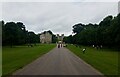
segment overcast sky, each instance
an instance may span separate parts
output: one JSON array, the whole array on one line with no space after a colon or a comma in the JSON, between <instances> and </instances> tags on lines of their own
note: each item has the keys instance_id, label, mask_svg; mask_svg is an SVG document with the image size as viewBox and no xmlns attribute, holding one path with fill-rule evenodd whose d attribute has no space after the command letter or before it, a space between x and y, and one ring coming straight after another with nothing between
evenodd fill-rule
<instances>
[{"instance_id":1,"label":"overcast sky","mask_svg":"<svg viewBox=\"0 0 120 77\"><path fill-rule=\"evenodd\" d=\"M45 30L50 30L55 34L63 34L68 35L72 34L72 26L75 24L80 23L80 22L85 24L92 23L98 23L105 17L109 15L111 15L116 16L118 13L118 2L81 2L83 1L75 2L16 2L12 1L14 2L6 2L2 3L2 19L6 22L12 21L17 22L21 21L22 22L24 23L28 31L34 31L36 33L40 33Z\"/></svg>"}]
</instances>

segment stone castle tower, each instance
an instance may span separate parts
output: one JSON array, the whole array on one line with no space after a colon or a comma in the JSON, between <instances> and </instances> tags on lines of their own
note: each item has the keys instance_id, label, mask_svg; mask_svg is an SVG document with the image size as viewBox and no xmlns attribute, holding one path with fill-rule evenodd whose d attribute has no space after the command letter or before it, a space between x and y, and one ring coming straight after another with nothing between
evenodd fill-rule
<instances>
[{"instance_id":1,"label":"stone castle tower","mask_svg":"<svg viewBox=\"0 0 120 77\"><path fill-rule=\"evenodd\" d=\"M52 34L50 34L50 33L46 31L40 34L40 42L43 43L52 43Z\"/></svg>"},{"instance_id":2,"label":"stone castle tower","mask_svg":"<svg viewBox=\"0 0 120 77\"><path fill-rule=\"evenodd\" d=\"M61 36L58 34L57 33L58 43L63 43L64 34L61 35Z\"/></svg>"}]
</instances>

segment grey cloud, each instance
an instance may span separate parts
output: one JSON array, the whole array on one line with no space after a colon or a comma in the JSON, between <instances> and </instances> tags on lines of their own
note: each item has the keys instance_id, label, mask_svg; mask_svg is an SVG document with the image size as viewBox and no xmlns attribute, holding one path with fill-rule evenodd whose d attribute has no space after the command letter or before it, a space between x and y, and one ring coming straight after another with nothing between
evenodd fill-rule
<instances>
[{"instance_id":1,"label":"grey cloud","mask_svg":"<svg viewBox=\"0 0 120 77\"><path fill-rule=\"evenodd\" d=\"M63 34L68 35L72 33L72 26L77 23L81 22L82 23L87 24L91 22L92 23L99 23L105 16L110 15L117 15L118 11L117 2L56 2L37 2L8 2L6 3L7 2L3 3L2 14L3 12L3 20L8 21L13 21L18 22L16 21L21 21L25 24L27 29L30 30L34 31L35 33L39 33L43 31L44 30L52 30L54 34L59 33L65 33Z\"/></svg>"},{"instance_id":2,"label":"grey cloud","mask_svg":"<svg viewBox=\"0 0 120 77\"><path fill-rule=\"evenodd\" d=\"M1 0L0 2L118 2L120 0Z\"/></svg>"}]
</instances>

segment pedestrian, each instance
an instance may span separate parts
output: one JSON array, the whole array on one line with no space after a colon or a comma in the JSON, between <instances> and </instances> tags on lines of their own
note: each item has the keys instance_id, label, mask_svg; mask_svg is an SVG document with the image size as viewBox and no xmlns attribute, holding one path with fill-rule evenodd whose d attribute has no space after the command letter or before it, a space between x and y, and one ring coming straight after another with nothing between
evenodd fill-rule
<instances>
[{"instance_id":1,"label":"pedestrian","mask_svg":"<svg viewBox=\"0 0 120 77\"><path fill-rule=\"evenodd\" d=\"M102 45L100 45L100 49L102 49Z\"/></svg>"},{"instance_id":2,"label":"pedestrian","mask_svg":"<svg viewBox=\"0 0 120 77\"><path fill-rule=\"evenodd\" d=\"M85 47L83 50L83 55L85 53L86 49Z\"/></svg>"},{"instance_id":3,"label":"pedestrian","mask_svg":"<svg viewBox=\"0 0 120 77\"><path fill-rule=\"evenodd\" d=\"M97 45L96 49L97 48L98 51L99 46Z\"/></svg>"},{"instance_id":4,"label":"pedestrian","mask_svg":"<svg viewBox=\"0 0 120 77\"><path fill-rule=\"evenodd\" d=\"M61 45L61 49L63 47L62 43Z\"/></svg>"},{"instance_id":5,"label":"pedestrian","mask_svg":"<svg viewBox=\"0 0 120 77\"><path fill-rule=\"evenodd\" d=\"M58 44L58 48L60 48L60 44Z\"/></svg>"}]
</instances>

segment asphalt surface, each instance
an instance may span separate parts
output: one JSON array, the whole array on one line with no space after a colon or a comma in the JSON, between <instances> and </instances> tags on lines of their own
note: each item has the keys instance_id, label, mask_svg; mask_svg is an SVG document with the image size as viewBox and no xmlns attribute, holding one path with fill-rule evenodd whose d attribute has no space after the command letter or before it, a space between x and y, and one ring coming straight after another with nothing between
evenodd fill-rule
<instances>
[{"instance_id":1,"label":"asphalt surface","mask_svg":"<svg viewBox=\"0 0 120 77\"><path fill-rule=\"evenodd\" d=\"M88 64L86 63L81 59L74 54L72 52L65 48L56 48L58 47L55 48L46 54L41 57L37 59L31 63L20 69L13 73L13 75L102 75L101 73L92 67Z\"/></svg>"}]
</instances>

